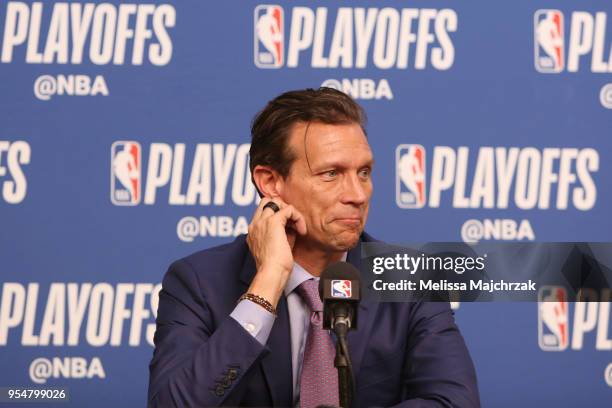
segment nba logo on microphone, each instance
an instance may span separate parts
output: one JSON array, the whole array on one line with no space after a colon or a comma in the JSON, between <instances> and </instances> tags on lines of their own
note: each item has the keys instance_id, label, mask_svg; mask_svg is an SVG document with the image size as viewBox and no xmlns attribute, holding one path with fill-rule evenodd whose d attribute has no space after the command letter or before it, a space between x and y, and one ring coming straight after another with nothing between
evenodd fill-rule
<instances>
[{"instance_id":1,"label":"nba logo on microphone","mask_svg":"<svg viewBox=\"0 0 612 408\"><path fill-rule=\"evenodd\" d=\"M331 293L332 297L339 298L351 298L352 294L351 281L349 280L332 280L332 289Z\"/></svg>"},{"instance_id":2,"label":"nba logo on microphone","mask_svg":"<svg viewBox=\"0 0 612 408\"><path fill-rule=\"evenodd\" d=\"M254 63L259 68L280 68L284 63L284 16L283 7L276 5L258 5L254 11Z\"/></svg>"},{"instance_id":3,"label":"nba logo on microphone","mask_svg":"<svg viewBox=\"0 0 612 408\"><path fill-rule=\"evenodd\" d=\"M560 351L564 350L568 347L569 339L569 330L568 325L569 321L566 291L563 287L549 286L542 286L539 291L538 296L538 329L539 345L542 350L547 351Z\"/></svg>"},{"instance_id":4,"label":"nba logo on microphone","mask_svg":"<svg viewBox=\"0 0 612 408\"><path fill-rule=\"evenodd\" d=\"M425 172L425 149L422 145L414 144L403 144L396 147L396 203L401 208L422 208L425 204L426 197L425 184L426 179Z\"/></svg>"},{"instance_id":5,"label":"nba logo on microphone","mask_svg":"<svg viewBox=\"0 0 612 408\"><path fill-rule=\"evenodd\" d=\"M534 45L535 67L537 71L544 73L556 73L561 72L564 68L564 20L562 12L558 10L543 9L535 11L534 20Z\"/></svg>"},{"instance_id":6,"label":"nba logo on microphone","mask_svg":"<svg viewBox=\"0 0 612 408\"><path fill-rule=\"evenodd\" d=\"M112 144L111 149L111 202L116 205L125 206L133 206L139 204L141 197L141 147L138 142L130 141L117 141Z\"/></svg>"}]
</instances>

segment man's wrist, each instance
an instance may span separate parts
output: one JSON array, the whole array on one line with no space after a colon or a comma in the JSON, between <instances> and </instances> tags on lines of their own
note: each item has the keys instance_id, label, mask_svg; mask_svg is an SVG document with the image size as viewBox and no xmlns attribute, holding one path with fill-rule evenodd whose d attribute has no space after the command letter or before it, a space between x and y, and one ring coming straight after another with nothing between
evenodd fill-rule
<instances>
[{"instance_id":1,"label":"man's wrist","mask_svg":"<svg viewBox=\"0 0 612 408\"><path fill-rule=\"evenodd\" d=\"M252 282L247 291L247 292L261 297L268 301L272 305L274 309L276 309L278 302L286 284L287 278L284 278L282 272L270 269L263 269L263 268L257 272Z\"/></svg>"},{"instance_id":2,"label":"man's wrist","mask_svg":"<svg viewBox=\"0 0 612 408\"><path fill-rule=\"evenodd\" d=\"M261 296L251 293L247 292L238 299L238 303L243 300L248 300L258 305L266 310L276 317L276 309L268 300Z\"/></svg>"}]
</instances>

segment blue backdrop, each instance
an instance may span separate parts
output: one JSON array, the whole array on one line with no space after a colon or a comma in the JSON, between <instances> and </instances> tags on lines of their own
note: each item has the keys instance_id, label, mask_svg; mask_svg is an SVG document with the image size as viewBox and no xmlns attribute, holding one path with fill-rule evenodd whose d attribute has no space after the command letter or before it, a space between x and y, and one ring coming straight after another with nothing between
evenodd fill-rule
<instances>
[{"instance_id":1,"label":"blue backdrop","mask_svg":"<svg viewBox=\"0 0 612 408\"><path fill-rule=\"evenodd\" d=\"M257 199L248 174L249 121L267 101L286 90L326 85L342 89L364 106L369 117L368 136L375 157L374 190L367 230L377 238L390 242L485 240L608 241L612 239L611 203L612 50L611 2L559 1L520 2L392 1L338 3L329 1L260 3L249 1L198 1L129 3L0 2L0 306L0 386L69 387L72 407L145 406L159 283L170 262L195 251L227 242L245 231ZM599 303L563 304L567 324L558 329L541 321L539 303L457 304L456 316L476 364L483 407L608 406L612 403L612 343L609 290L591 295Z\"/></svg>"}]
</instances>

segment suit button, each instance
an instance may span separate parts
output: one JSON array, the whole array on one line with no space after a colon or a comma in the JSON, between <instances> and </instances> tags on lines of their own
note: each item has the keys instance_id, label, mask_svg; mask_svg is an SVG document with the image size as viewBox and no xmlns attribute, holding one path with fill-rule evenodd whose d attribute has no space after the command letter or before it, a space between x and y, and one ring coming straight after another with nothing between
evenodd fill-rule
<instances>
[{"instance_id":1,"label":"suit button","mask_svg":"<svg viewBox=\"0 0 612 408\"><path fill-rule=\"evenodd\" d=\"M229 388L231 386L232 382L232 380L227 377L225 377L221 383L221 385L225 388Z\"/></svg>"},{"instance_id":2,"label":"suit button","mask_svg":"<svg viewBox=\"0 0 612 408\"><path fill-rule=\"evenodd\" d=\"M219 397L223 396L225 394L225 390L220 384L216 386L215 391L215 395Z\"/></svg>"},{"instance_id":3,"label":"suit button","mask_svg":"<svg viewBox=\"0 0 612 408\"><path fill-rule=\"evenodd\" d=\"M231 380L235 380L237 378L238 374L238 370L231 368L233 369L229 369L227 374L227 378Z\"/></svg>"}]
</instances>

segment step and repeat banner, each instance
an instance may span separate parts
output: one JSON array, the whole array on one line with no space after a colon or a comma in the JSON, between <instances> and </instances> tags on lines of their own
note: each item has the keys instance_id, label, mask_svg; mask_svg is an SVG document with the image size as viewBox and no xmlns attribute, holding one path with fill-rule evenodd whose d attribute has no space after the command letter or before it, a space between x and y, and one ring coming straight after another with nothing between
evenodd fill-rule
<instances>
[{"instance_id":1,"label":"step and repeat banner","mask_svg":"<svg viewBox=\"0 0 612 408\"><path fill-rule=\"evenodd\" d=\"M386 242L612 241L612 2L546 1L517 2L451 1L302 2L186 1L174 2L0 1L0 387L66 389L71 407L145 406L160 281L170 262L201 249L228 242L245 232L258 199L248 169L250 122L267 101L286 90L324 86L341 89L363 105L368 115L368 137L375 156L374 189L367 231ZM537 302L455 303L456 317L476 364L483 407L603 407L612 405L612 331L609 290L602 290L588 303L568 303L558 292L542 293L540 299L556 300L554 311Z\"/></svg>"}]
</instances>

